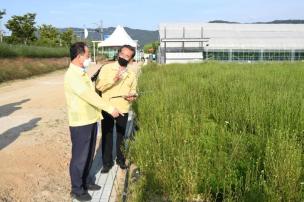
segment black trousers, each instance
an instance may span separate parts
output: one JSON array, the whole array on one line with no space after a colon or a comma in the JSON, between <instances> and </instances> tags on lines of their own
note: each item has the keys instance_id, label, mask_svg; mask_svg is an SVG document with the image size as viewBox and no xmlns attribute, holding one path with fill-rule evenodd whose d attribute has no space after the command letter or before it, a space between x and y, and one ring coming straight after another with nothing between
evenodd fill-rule
<instances>
[{"instance_id":1,"label":"black trousers","mask_svg":"<svg viewBox=\"0 0 304 202\"><path fill-rule=\"evenodd\" d=\"M70 127L71 138L72 144L72 157L70 163L70 173L72 188L72 192L78 194L83 193L85 188L86 184L90 184L93 182L88 182L87 179L92 164L95 151L96 142L97 134L97 123L87 125L74 127Z\"/></svg>"},{"instance_id":2,"label":"black trousers","mask_svg":"<svg viewBox=\"0 0 304 202\"><path fill-rule=\"evenodd\" d=\"M102 111L103 120L101 121L102 127L102 156L103 166L111 167L113 164L113 158L112 154L113 148L113 129L115 122L116 124L116 130L117 134L116 145L116 151L117 157L116 161L119 163L125 163L125 158L122 151L123 149L123 144L124 136L126 129L127 121L128 117L128 113L124 113L124 116L120 115L120 116L114 119L111 115L104 111Z\"/></svg>"}]
</instances>

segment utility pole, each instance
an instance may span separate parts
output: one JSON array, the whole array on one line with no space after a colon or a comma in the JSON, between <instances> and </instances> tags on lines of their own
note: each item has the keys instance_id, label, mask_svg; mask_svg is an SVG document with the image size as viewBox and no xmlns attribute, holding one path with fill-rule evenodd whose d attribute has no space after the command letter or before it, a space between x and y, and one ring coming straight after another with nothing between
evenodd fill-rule
<instances>
[{"instance_id":1,"label":"utility pole","mask_svg":"<svg viewBox=\"0 0 304 202\"><path fill-rule=\"evenodd\" d=\"M2 21L0 18L0 43L4 42L3 41L3 34L2 25Z\"/></svg>"},{"instance_id":2,"label":"utility pole","mask_svg":"<svg viewBox=\"0 0 304 202\"><path fill-rule=\"evenodd\" d=\"M3 33L1 29L0 30L0 43L2 43L3 39Z\"/></svg>"},{"instance_id":3,"label":"utility pole","mask_svg":"<svg viewBox=\"0 0 304 202\"><path fill-rule=\"evenodd\" d=\"M97 28L94 30L100 34L100 41L104 40L103 39L103 22L101 19L99 23L92 23L98 26L97 27Z\"/></svg>"},{"instance_id":4,"label":"utility pole","mask_svg":"<svg viewBox=\"0 0 304 202\"><path fill-rule=\"evenodd\" d=\"M102 37L100 39L102 42L103 38L103 22L101 19L100 24L100 28L99 26L100 30L100 36Z\"/></svg>"},{"instance_id":5,"label":"utility pole","mask_svg":"<svg viewBox=\"0 0 304 202\"><path fill-rule=\"evenodd\" d=\"M100 34L100 41L92 41L93 45L93 61L96 62L96 47L98 50L98 45L97 47L95 43L99 43L99 42L103 41L103 22L101 19L100 21L96 23L91 23L97 26L97 28L93 31L88 31L90 32L94 32L94 31Z\"/></svg>"}]
</instances>

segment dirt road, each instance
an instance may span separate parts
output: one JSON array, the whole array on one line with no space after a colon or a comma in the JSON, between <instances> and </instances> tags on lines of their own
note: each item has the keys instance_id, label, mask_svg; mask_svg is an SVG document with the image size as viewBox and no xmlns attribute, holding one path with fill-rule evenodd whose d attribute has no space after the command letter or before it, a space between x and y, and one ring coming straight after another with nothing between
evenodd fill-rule
<instances>
[{"instance_id":1,"label":"dirt road","mask_svg":"<svg viewBox=\"0 0 304 202\"><path fill-rule=\"evenodd\" d=\"M71 144L68 126L63 86L64 70L56 72L30 79L10 82L0 85L0 201L66 201L70 201L70 180L68 171L71 149ZM138 74L141 64L135 64L129 67Z\"/></svg>"},{"instance_id":2,"label":"dirt road","mask_svg":"<svg viewBox=\"0 0 304 202\"><path fill-rule=\"evenodd\" d=\"M38 77L25 80L10 82L0 85L0 190L0 201L70 201L69 195L70 185L68 170L71 146L66 115L65 102L63 88L63 81L64 71L60 70L53 73Z\"/></svg>"}]
</instances>

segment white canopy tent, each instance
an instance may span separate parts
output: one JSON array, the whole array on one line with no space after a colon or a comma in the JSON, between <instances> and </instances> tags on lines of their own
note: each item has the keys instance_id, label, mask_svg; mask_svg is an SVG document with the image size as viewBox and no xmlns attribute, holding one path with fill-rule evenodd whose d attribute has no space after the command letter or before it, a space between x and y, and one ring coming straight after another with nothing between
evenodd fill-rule
<instances>
[{"instance_id":1,"label":"white canopy tent","mask_svg":"<svg viewBox=\"0 0 304 202\"><path fill-rule=\"evenodd\" d=\"M125 45L129 45L135 48L137 47L137 42L132 39L125 30L122 26L118 25L114 31L111 35L110 37L103 41L98 44L98 47L117 47Z\"/></svg>"},{"instance_id":2,"label":"white canopy tent","mask_svg":"<svg viewBox=\"0 0 304 202\"><path fill-rule=\"evenodd\" d=\"M102 52L105 53L105 52L112 53L107 55L109 55L113 56L113 54L117 52L118 48L124 45L129 45L135 48L136 50L136 55L137 53L138 41L132 39L122 26L118 25L114 31L110 36L110 37L99 43L98 44L98 48L102 48Z\"/></svg>"}]
</instances>

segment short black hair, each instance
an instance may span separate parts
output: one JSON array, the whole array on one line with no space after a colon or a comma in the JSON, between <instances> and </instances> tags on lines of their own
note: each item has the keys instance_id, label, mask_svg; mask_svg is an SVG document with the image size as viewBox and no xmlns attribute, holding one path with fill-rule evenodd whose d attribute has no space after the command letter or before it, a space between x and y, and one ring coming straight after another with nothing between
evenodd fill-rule
<instances>
[{"instance_id":1,"label":"short black hair","mask_svg":"<svg viewBox=\"0 0 304 202\"><path fill-rule=\"evenodd\" d=\"M133 52L131 60L133 57L134 59L134 57L136 53L136 52L135 48L129 45L124 45L120 47L118 51L119 54L121 52L123 48L126 48L132 51Z\"/></svg>"},{"instance_id":2,"label":"short black hair","mask_svg":"<svg viewBox=\"0 0 304 202\"><path fill-rule=\"evenodd\" d=\"M85 52L85 47L87 46L86 43L82 42L77 42L73 44L72 44L70 48L70 59L72 60L76 58L79 54L84 54Z\"/></svg>"}]
</instances>

